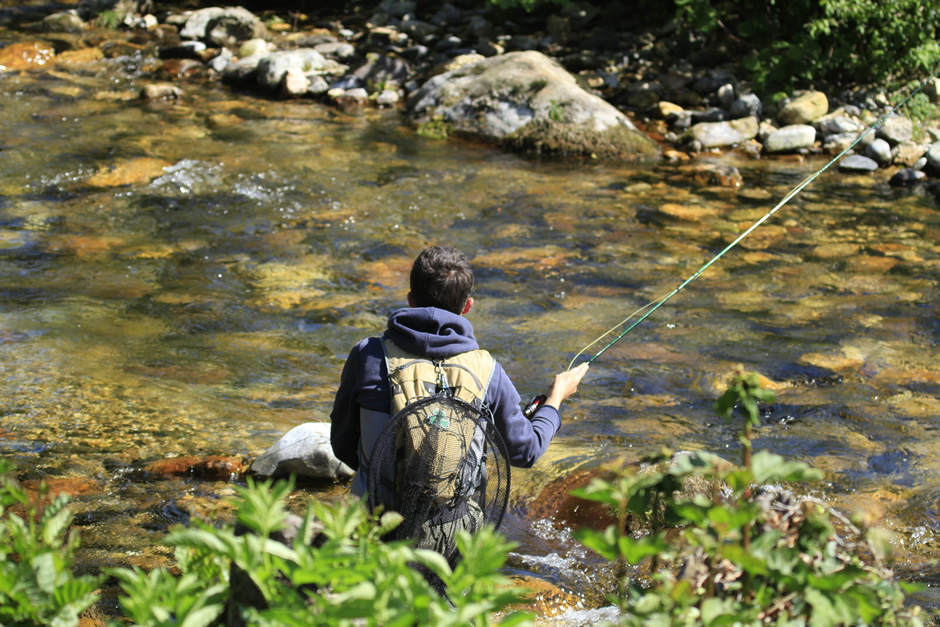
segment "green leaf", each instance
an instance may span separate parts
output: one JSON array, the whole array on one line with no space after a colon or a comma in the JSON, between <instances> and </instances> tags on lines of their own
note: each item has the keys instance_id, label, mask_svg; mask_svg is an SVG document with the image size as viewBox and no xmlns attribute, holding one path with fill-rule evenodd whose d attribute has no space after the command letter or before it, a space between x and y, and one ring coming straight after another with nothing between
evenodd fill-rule
<instances>
[{"instance_id":1,"label":"green leaf","mask_svg":"<svg viewBox=\"0 0 940 627\"><path fill-rule=\"evenodd\" d=\"M618 539L617 546L621 555L625 558L627 562L634 565L639 564L642 560L655 555L664 553L668 550L668 546L659 535L654 535L645 537L635 540L629 536L625 535L621 535Z\"/></svg>"},{"instance_id":2,"label":"green leaf","mask_svg":"<svg viewBox=\"0 0 940 627\"><path fill-rule=\"evenodd\" d=\"M36 582L40 590L47 594L52 594L56 588L57 573L53 553L46 552L32 557L32 566Z\"/></svg>"},{"instance_id":3,"label":"green leaf","mask_svg":"<svg viewBox=\"0 0 940 627\"><path fill-rule=\"evenodd\" d=\"M754 474L755 481L762 484L780 482L792 482L817 481L822 479L822 472L802 462L786 460L781 456L763 450L755 453L752 458L752 470Z\"/></svg>"},{"instance_id":4,"label":"green leaf","mask_svg":"<svg viewBox=\"0 0 940 627\"><path fill-rule=\"evenodd\" d=\"M579 529L573 532L574 537L580 541L586 547L594 551L609 561L615 560L619 555L619 550L614 526L610 526L603 532L588 528Z\"/></svg>"}]
</instances>

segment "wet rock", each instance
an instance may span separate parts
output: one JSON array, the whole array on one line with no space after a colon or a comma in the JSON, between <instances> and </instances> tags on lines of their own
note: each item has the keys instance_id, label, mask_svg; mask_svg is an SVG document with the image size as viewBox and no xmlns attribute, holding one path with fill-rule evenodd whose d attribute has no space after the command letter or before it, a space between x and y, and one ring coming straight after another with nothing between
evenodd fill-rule
<instances>
[{"instance_id":1,"label":"wet rock","mask_svg":"<svg viewBox=\"0 0 940 627\"><path fill-rule=\"evenodd\" d=\"M179 45L161 46L158 50L158 58L163 59L183 58L190 59L201 59L200 53L207 49L206 44L200 41L187 41Z\"/></svg>"},{"instance_id":2,"label":"wet rock","mask_svg":"<svg viewBox=\"0 0 940 627\"><path fill-rule=\"evenodd\" d=\"M599 468L586 470L579 470L568 473L547 485L542 491L527 507L527 517L532 520L549 519L576 528L589 528L602 530L616 523L616 517L607 505L575 497L569 493L576 488L588 485L594 477L610 479L613 475L607 469Z\"/></svg>"},{"instance_id":3,"label":"wet rock","mask_svg":"<svg viewBox=\"0 0 940 627\"><path fill-rule=\"evenodd\" d=\"M324 56L312 49L298 49L300 50L282 51L274 52L260 59L257 65L257 81L260 86L272 91L280 88L286 74L291 70L302 75L308 72L314 72L325 69L328 63Z\"/></svg>"},{"instance_id":4,"label":"wet rock","mask_svg":"<svg viewBox=\"0 0 940 627\"><path fill-rule=\"evenodd\" d=\"M926 180L927 176L924 172L909 168L904 168L894 174L889 181L889 185L893 187L907 187L915 185Z\"/></svg>"},{"instance_id":5,"label":"wet rock","mask_svg":"<svg viewBox=\"0 0 940 627\"><path fill-rule=\"evenodd\" d=\"M857 358L853 356L848 356L817 353L808 353L800 356L800 362L834 371L854 370L859 368L864 364L863 360Z\"/></svg>"},{"instance_id":6,"label":"wet rock","mask_svg":"<svg viewBox=\"0 0 940 627\"><path fill-rule=\"evenodd\" d=\"M714 186L732 188L737 189L743 185L743 177L740 172L736 167L728 165L706 164L699 164L687 168L683 168L680 175L682 179L699 186Z\"/></svg>"},{"instance_id":7,"label":"wet rock","mask_svg":"<svg viewBox=\"0 0 940 627\"><path fill-rule=\"evenodd\" d=\"M94 187L115 187L151 181L165 173L165 169L170 167L171 163L157 158L141 157L120 162L111 166L104 167L84 182L88 185Z\"/></svg>"},{"instance_id":8,"label":"wet rock","mask_svg":"<svg viewBox=\"0 0 940 627\"><path fill-rule=\"evenodd\" d=\"M95 48L85 48L60 52L54 59L56 66L74 67L91 64L104 58L101 48L93 47Z\"/></svg>"},{"instance_id":9,"label":"wet rock","mask_svg":"<svg viewBox=\"0 0 940 627\"><path fill-rule=\"evenodd\" d=\"M855 154L856 155L850 155L841 160L838 165L839 170L845 172L864 173L873 172L878 170L878 163L869 157Z\"/></svg>"},{"instance_id":10,"label":"wet rock","mask_svg":"<svg viewBox=\"0 0 940 627\"><path fill-rule=\"evenodd\" d=\"M816 138L816 128L807 124L791 124L778 129L770 134L763 142L764 150L769 154L776 154L793 152L811 147L814 143Z\"/></svg>"},{"instance_id":11,"label":"wet rock","mask_svg":"<svg viewBox=\"0 0 940 627\"><path fill-rule=\"evenodd\" d=\"M454 132L493 141L524 151L590 155L606 158L633 160L659 158L659 148L644 135L617 109L600 98L583 90L572 76L556 62L538 52L519 52L488 58L434 77L412 94L408 101L409 114L417 125L435 122L450 125Z\"/></svg>"},{"instance_id":12,"label":"wet rock","mask_svg":"<svg viewBox=\"0 0 940 627\"><path fill-rule=\"evenodd\" d=\"M812 91L801 95L786 103L778 112L777 119L782 125L801 125L813 122L828 113L829 104L827 96L823 93L818 91Z\"/></svg>"},{"instance_id":13,"label":"wet rock","mask_svg":"<svg viewBox=\"0 0 940 627\"><path fill-rule=\"evenodd\" d=\"M248 469L243 459L234 457L218 456L200 457L192 455L155 461L144 466L143 471L150 474L165 476L191 476L208 479L229 480L242 474Z\"/></svg>"},{"instance_id":14,"label":"wet rock","mask_svg":"<svg viewBox=\"0 0 940 627\"><path fill-rule=\"evenodd\" d=\"M14 43L0 49L0 71L13 71L46 66L55 55L55 50L51 43L40 41L31 41L29 42Z\"/></svg>"},{"instance_id":15,"label":"wet rock","mask_svg":"<svg viewBox=\"0 0 940 627\"><path fill-rule=\"evenodd\" d=\"M57 12L47 16L41 21L42 31L53 33L81 33L86 27L85 23L78 14L75 9Z\"/></svg>"},{"instance_id":16,"label":"wet rock","mask_svg":"<svg viewBox=\"0 0 940 627\"><path fill-rule=\"evenodd\" d=\"M256 459L251 466L251 471L262 476L284 476L292 474L303 477L322 479L350 477L354 474L350 468L334 456L330 442L330 423L305 423L290 430L276 443Z\"/></svg>"},{"instance_id":17,"label":"wet rock","mask_svg":"<svg viewBox=\"0 0 940 627\"><path fill-rule=\"evenodd\" d=\"M160 83L158 84L150 84L141 88L140 95L141 99L150 100L177 99L183 97L183 91L176 85L169 83Z\"/></svg>"},{"instance_id":18,"label":"wet rock","mask_svg":"<svg viewBox=\"0 0 940 627\"><path fill-rule=\"evenodd\" d=\"M530 576L513 576L510 581L521 589L522 603L510 606L508 610L535 611L541 617L555 617L575 609L583 608L583 600L576 595L563 590L553 583Z\"/></svg>"},{"instance_id":19,"label":"wet rock","mask_svg":"<svg viewBox=\"0 0 940 627\"><path fill-rule=\"evenodd\" d=\"M699 221L708 219L717 215L717 211L713 207L709 206L681 205L672 203L665 203L658 208L660 212L674 218L690 221Z\"/></svg>"},{"instance_id":20,"label":"wet rock","mask_svg":"<svg viewBox=\"0 0 940 627\"><path fill-rule=\"evenodd\" d=\"M194 77L203 71L205 67L201 61L194 59L167 59L162 65L160 69L160 74L162 78L169 80L176 80Z\"/></svg>"},{"instance_id":21,"label":"wet rock","mask_svg":"<svg viewBox=\"0 0 940 627\"><path fill-rule=\"evenodd\" d=\"M703 148L722 147L735 145L756 137L759 129L759 120L755 117L748 117L724 122L702 122L692 125L680 141L684 143L695 142Z\"/></svg>"}]
</instances>

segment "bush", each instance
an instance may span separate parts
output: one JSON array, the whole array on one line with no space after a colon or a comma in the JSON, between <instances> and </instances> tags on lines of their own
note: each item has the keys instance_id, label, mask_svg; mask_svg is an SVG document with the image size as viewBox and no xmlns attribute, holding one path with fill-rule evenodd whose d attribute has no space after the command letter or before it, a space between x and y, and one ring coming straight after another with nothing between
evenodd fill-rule
<instances>
[{"instance_id":1,"label":"bush","mask_svg":"<svg viewBox=\"0 0 940 627\"><path fill-rule=\"evenodd\" d=\"M790 91L796 87L835 85L843 86L876 84L898 89L905 80L931 73L940 61L940 45L937 40L937 25L940 14L940 0L794 0L790 2L764 2L760 0L741 0L733 2L717 0L675 0L676 16L692 31L705 33L712 42L722 42L735 59L742 58L757 92Z\"/></svg>"},{"instance_id":2,"label":"bush","mask_svg":"<svg viewBox=\"0 0 940 627\"><path fill-rule=\"evenodd\" d=\"M333 625L356 624L381 625L490 625L492 615L520 599L499 572L512 545L488 528L473 536L465 533L458 538L458 546L464 558L453 570L437 552L413 549L405 542L383 542L381 537L401 521L399 514L390 512L375 518L360 502L323 503L312 500L291 546L269 537L286 528L288 515L283 504L292 487L289 482L255 484L250 481L247 488L238 488L241 498L236 519L247 532L237 535L231 526L218 529L197 521L192 527L171 532L164 541L176 548L176 559L181 574L177 578L160 569L146 573L138 569L113 569L127 596L120 598L124 613L138 624L204 626L225 615L225 624L274 625ZM437 593L414 566L420 566L440 577L446 588L449 601ZM526 613L513 613L500 623L513 626L528 621Z\"/></svg>"},{"instance_id":3,"label":"bush","mask_svg":"<svg viewBox=\"0 0 940 627\"><path fill-rule=\"evenodd\" d=\"M750 428L759 421L759 402L773 400L773 393L760 389L756 376L741 374L717 404L718 413L729 417L737 406L746 412L741 467L733 467L710 455L699 453L673 457L666 454L655 459L659 467L640 473L621 465L613 467L613 479L597 479L574 495L608 504L618 513L618 524L603 531L584 529L575 534L587 547L617 564L620 589L611 600L621 607L624 625L810 624L816 626L866 624L923 625L920 607L905 608L905 593L917 587L895 581L882 562L887 546L878 529L860 529L813 499L796 498L777 484L817 480L822 474L806 465L763 451L751 455ZM684 482L692 478L707 478L707 490L684 491ZM644 564L649 570L645 581L631 581L631 573ZM847 539L836 532L836 522L854 537Z\"/></svg>"},{"instance_id":4,"label":"bush","mask_svg":"<svg viewBox=\"0 0 940 627\"><path fill-rule=\"evenodd\" d=\"M78 535L68 531L73 517L67 505L69 499L61 494L41 509L31 502L27 494L12 476L12 467L7 460L0 459L0 625L68 627L77 624L80 615L98 599L95 591L103 578L89 575L77 577L72 573L75 552L79 545ZM41 499L47 497L44 486L39 494ZM10 509L20 509L25 513L22 517Z\"/></svg>"}]
</instances>

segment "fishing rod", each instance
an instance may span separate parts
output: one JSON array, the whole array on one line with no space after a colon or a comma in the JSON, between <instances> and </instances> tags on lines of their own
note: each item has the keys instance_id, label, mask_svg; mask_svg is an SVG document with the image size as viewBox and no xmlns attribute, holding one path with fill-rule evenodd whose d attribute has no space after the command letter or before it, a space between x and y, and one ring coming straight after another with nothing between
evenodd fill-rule
<instances>
[{"instance_id":1,"label":"fishing rod","mask_svg":"<svg viewBox=\"0 0 940 627\"><path fill-rule=\"evenodd\" d=\"M572 367L574 362L590 348L628 322L635 316L645 311L642 315L620 333L611 341L584 363L591 364L688 285L773 215L814 180L837 162L867 136L883 124L885 120L902 107L940 73L939 69L907 95L901 102L894 106L871 125L843 150L822 167L806 178L786 194L782 200L738 236L729 244L694 273L665 296L642 307L581 349L572 359L568 366L569 371ZM531 417L547 397L543 394L533 398L523 411L525 417Z\"/></svg>"}]
</instances>

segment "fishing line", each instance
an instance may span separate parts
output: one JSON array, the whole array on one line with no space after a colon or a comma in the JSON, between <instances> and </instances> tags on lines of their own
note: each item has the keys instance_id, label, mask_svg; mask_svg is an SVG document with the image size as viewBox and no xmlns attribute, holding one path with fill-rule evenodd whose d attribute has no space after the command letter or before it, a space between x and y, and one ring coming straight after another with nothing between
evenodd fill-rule
<instances>
[{"instance_id":1,"label":"fishing line","mask_svg":"<svg viewBox=\"0 0 940 627\"><path fill-rule=\"evenodd\" d=\"M568 370L572 368L575 361L591 347L641 313L645 312L611 341L589 359L586 363L592 363L689 284L757 228L776 213L782 207L814 180L850 151L864 138L883 124L885 120L902 107L940 73L940 69L924 81L898 104L893 107L825 165L805 179L795 187L775 206L765 214L710 260L663 298L651 302L634 312L625 319L581 349L569 363Z\"/></svg>"}]
</instances>

